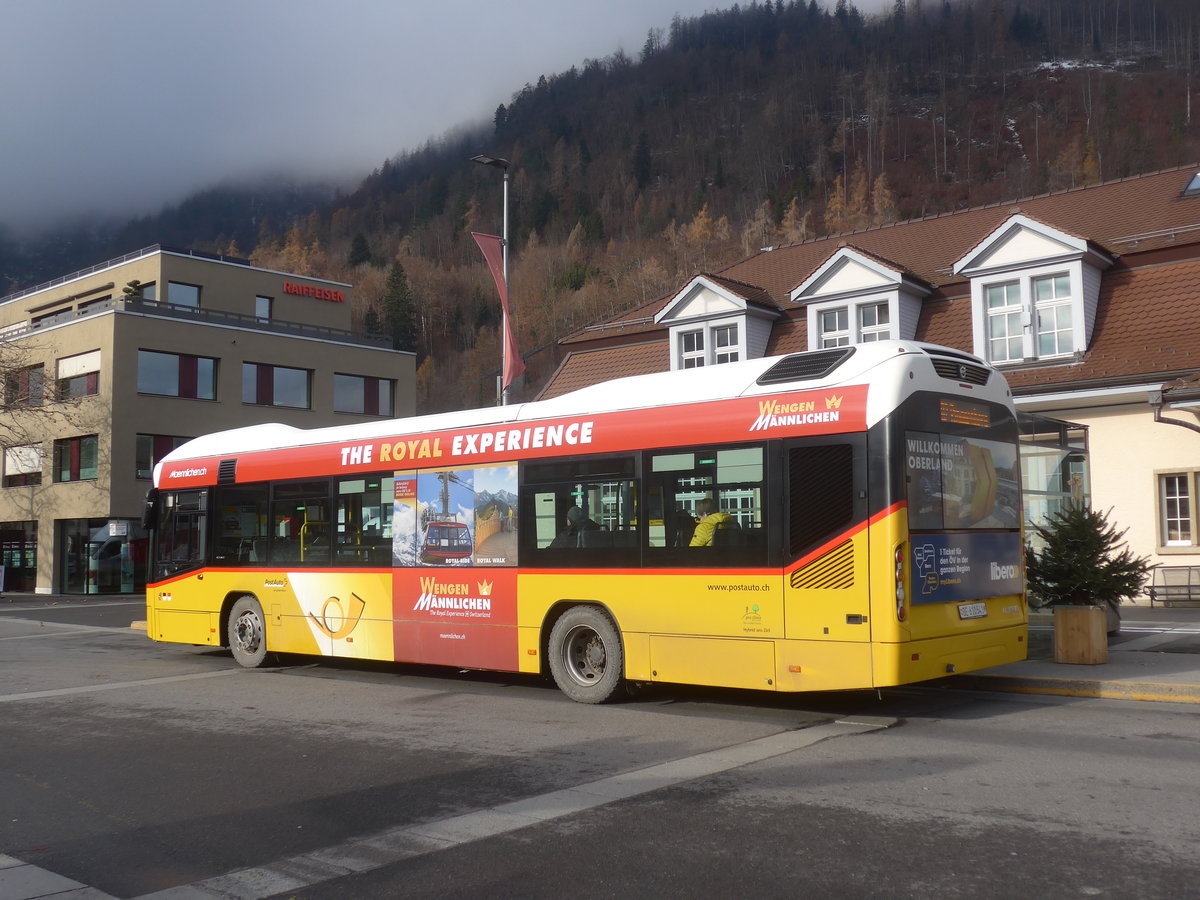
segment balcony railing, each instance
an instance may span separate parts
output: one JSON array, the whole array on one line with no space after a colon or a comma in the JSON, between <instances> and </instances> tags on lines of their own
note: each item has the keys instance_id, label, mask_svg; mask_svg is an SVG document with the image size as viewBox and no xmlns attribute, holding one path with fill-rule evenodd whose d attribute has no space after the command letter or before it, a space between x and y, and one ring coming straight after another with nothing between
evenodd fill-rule
<instances>
[{"instance_id":1,"label":"balcony railing","mask_svg":"<svg viewBox=\"0 0 1200 900\"><path fill-rule=\"evenodd\" d=\"M51 280L0 298L0 305L44 290L59 285L141 258L156 252L169 253L216 261L226 262L249 266L251 261L242 258L166 246L155 244Z\"/></svg>"},{"instance_id":2,"label":"balcony railing","mask_svg":"<svg viewBox=\"0 0 1200 900\"><path fill-rule=\"evenodd\" d=\"M40 318L35 322L14 324L0 330L0 341L12 340L54 326L75 321L112 310L212 325L219 325L269 333L294 336L376 348L391 348L391 337L355 332L304 323L262 318L250 315L121 297L91 303L76 309L70 309Z\"/></svg>"}]
</instances>

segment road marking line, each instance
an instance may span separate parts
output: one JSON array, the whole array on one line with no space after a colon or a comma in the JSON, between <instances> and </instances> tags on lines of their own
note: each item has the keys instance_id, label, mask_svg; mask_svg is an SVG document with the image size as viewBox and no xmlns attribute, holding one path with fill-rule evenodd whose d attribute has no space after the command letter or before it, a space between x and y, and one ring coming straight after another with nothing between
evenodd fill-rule
<instances>
[{"instance_id":1,"label":"road marking line","mask_svg":"<svg viewBox=\"0 0 1200 900\"><path fill-rule=\"evenodd\" d=\"M866 733L888 727L896 720L876 719L846 719L768 736L579 785L435 821L394 828L263 865L231 872L198 882L145 895L136 900L202 900L215 897L224 900L257 900L284 892L300 890L334 878L366 872L407 859L510 832L679 784L793 752L834 737Z\"/></svg>"},{"instance_id":2,"label":"road marking line","mask_svg":"<svg viewBox=\"0 0 1200 900\"><path fill-rule=\"evenodd\" d=\"M244 671L240 669L227 669L217 671L139 680L108 683L12 694L0 695L0 703L37 699L54 698L58 697L143 686L205 679L240 674Z\"/></svg>"},{"instance_id":3,"label":"road marking line","mask_svg":"<svg viewBox=\"0 0 1200 900\"><path fill-rule=\"evenodd\" d=\"M13 635L0 637L0 641L24 640L30 638L56 636L73 636L89 634L99 632L125 634L129 633L130 627L95 626L72 624L62 624L35 619L17 619L4 620L3 624L22 624L32 626L40 626L37 632L24 635ZM50 628L59 628L65 630L55 631L44 631L48 624Z\"/></svg>"}]
</instances>

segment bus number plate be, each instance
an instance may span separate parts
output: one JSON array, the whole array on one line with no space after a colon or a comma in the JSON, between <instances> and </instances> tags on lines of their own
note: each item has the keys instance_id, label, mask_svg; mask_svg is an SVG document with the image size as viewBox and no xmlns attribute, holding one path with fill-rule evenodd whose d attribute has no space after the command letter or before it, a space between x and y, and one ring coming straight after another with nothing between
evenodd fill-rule
<instances>
[{"instance_id":1,"label":"bus number plate be","mask_svg":"<svg viewBox=\"0 0 1200 900\"><path fill-rule=\"evenodd\" d=\"M981 602L967 603L958 605L958 612L961 620L987 617L987 607L985 603Z\"/></svg>"}]
</instances>

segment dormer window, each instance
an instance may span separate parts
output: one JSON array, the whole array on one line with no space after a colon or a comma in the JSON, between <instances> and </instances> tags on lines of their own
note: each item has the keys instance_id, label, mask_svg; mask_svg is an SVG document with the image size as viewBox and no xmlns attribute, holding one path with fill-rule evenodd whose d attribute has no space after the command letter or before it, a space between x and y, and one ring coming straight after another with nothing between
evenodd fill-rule
<instances>
[{"instance_id":1,"label":"dormer window","mask_svg":"<svg viewBox=\"0 0 1200 900\"><path fill-rule=\"evenodd\" d=\"M816 315L819 325L819 347L826 348L850 345L849 318L849 312L847 306L817 311Z\"/></svg>"},{"instance_id":2,"label":"dormer window","mask_svg":"<svg viewBox=\"0 0 1200 900\"><path fill-rule=\"evenodd\" d=\"M998 365L1069 359L1086 350L1098 303L1099 273L1110 262L1082 240L1020 215L1014 215L955 265L955 272L970 277L973 303L974 351Z\"/></svg>"},{"instance_id":3,"label":"dormer window","mask_svg":"<svg viewBox=\"0 0 1200 900\"><path fill-rule=\"evenodd\" d=\"M713 356L714 364L720 364L739 361L738 324L727 325L716 326L712 327L713 344Z\"/></svg>"},{"instance_id":4,"label":"dormer window","mask_svg":"<svg viewBox=\"0 0 1200 900\"><path fill-rule=\"evenodd\" d=\"M704 329L682 332L679 335L680 346L679 351L680 368L694 368L703 366L705 362L705 352Z\"/></svg>"},{"instance_id":5,"label":"dormer window","mask_svg":"<svg viewBox=\"0 0 1200 900\"><path fill-rule=\"evenodd\" d=\"M1061 271L1023 277L982 285L985 308L987 344L985 356L993 363L1009 363L1069 356L1077 350L1075 323L1076 293L1071 286L1081 277L1077 265L1073 271Z\"/></svg>"},{"instance_id":6,"label":"dormer window","mask_svg":"<svg viewBox=\"0 0 1200 900\"><path fill-rule=\"evenodd\" d=\"M741 349L738 340L738 324L713 325L698 329L678 332L678 352L679 368L687 369L739 361Z\"/></svg>"},{"instance_id":7,"label":"dormer window","mask_svg":"<svg viewBox=\"0 0 1200 900\"><path fill-rule=\"evenodd\" d=\"M713 275L696 277L655 316L656 323L667 325L670 338L672 370L687 369L724 364L762 356L770 333L772 320L778 316L778 309L757 289Z\"/></svg>"},{"instance_id":8,"label":"dormer window","mask_svg":"<svg viewBox=\"0 0 1200 900\"><path fill-rule=\"evenodd\" d=\"M930 292L930 287L897 267L867 253L844 246L835 253L805 281L790 293L793 302L807 304L809 349L814 350L891 339L914 339L922 300Z\"/></svg>"}]
</instances>

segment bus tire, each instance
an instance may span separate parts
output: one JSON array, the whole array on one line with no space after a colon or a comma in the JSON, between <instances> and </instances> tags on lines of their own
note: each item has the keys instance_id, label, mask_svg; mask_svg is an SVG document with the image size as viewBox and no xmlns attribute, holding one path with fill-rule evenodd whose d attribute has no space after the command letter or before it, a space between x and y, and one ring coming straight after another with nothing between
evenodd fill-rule
<instances>
[{"instance_id":1,"label":"bus tire","mask_svg":"<svg viewBox=\"0 0 1200 900\"><path fill-rule=\"evenodd\" d=\"M230 611L227 623L227 640L234 659L240 665L247 668L255 668L264 665L267 660L266 622L260 603L253 596L245 595L235 601Z\"/></svg>"},{"instance_id":2,"label":"bus tire","mask_svg":"<svg viewBox=\"0 0 1200 900\"><path fill-rule=\"evenodd\" d=\"M618 629L609 615L594 606L575 606L562 615L555 623L549 636L549 667L556 684L563 693L576 702L598 704L612 700L623 680L623 650Z\"/></svg>"}]
</instances>

